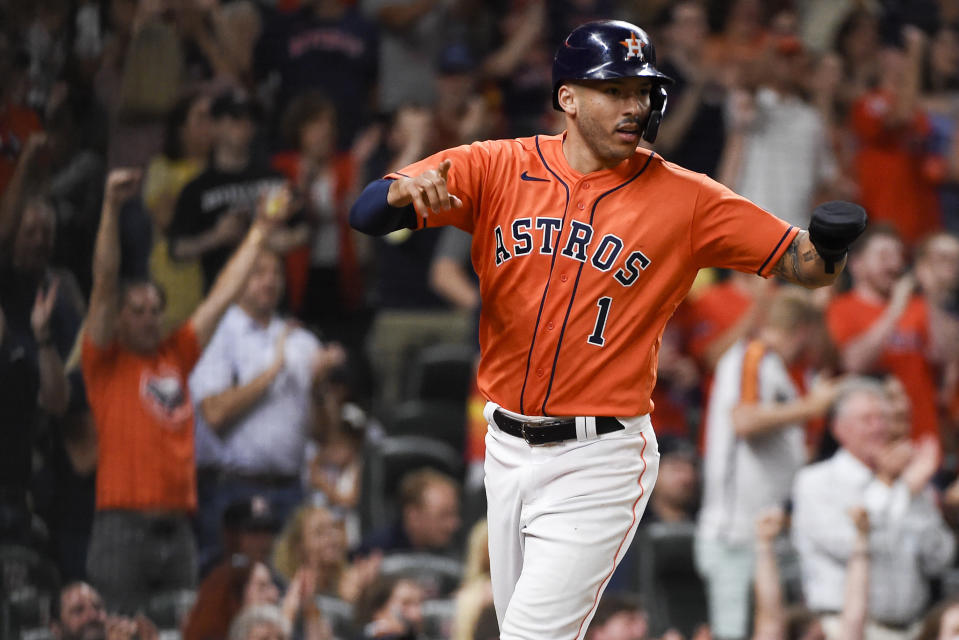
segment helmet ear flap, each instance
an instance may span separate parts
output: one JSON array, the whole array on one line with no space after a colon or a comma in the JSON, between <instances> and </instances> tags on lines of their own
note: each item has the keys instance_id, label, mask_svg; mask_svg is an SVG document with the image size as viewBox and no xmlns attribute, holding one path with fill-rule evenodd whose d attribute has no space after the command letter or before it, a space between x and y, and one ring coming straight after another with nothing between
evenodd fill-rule
<instances>
[{"instance_id":1,"label":"helmet ear flap","mask_svg":"<svg viewBox=\"0 0 959 640\"><path fill-rule=\"evenodd\" d=\"M658 132L659 127L665 111L667 100L667 94L665 89L662 85L658 84L652 90L650 96L650 113L647 119L642 136L644 140L651 143L655 142Z\"/></svg>"}]
</instances>

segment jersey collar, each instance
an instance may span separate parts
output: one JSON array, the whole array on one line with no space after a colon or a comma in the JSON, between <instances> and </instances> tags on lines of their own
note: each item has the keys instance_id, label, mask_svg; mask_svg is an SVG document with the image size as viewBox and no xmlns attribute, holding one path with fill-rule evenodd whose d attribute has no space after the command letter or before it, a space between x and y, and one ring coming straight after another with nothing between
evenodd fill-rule
<instances>
[{"instance_id":1,"label":"jersey collar","mask_svg":"<svg viewBox=\"0 0 959 640\"><path fill-rule=\"evenodd\" d=\"M547 168L553 172L571 188L582 182L590 182L590 187L601 191L614 188L633 178L647 163L649 157L653 152L640 147L632 157L624 161L615 167L584 174L573 169L567 162L562 146L563 141L566 135L565 131L560 134L549 136L542 135L538 136L538 143L541 153L542 160L547 164Z\"/></svg>"}]
</instances>

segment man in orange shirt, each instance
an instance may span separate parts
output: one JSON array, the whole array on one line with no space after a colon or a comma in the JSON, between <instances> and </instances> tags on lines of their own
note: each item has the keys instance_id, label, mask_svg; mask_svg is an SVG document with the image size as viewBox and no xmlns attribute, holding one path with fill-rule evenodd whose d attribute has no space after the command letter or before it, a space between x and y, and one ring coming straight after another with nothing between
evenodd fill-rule
<instances>
[{"instance_id":1,"label":"man in orange shirt","mask_svg":"<svg viewBox=\"0 0 959 640\"><path fill-rule=\"evenodd\" d=\"M188 516L197 507L193 412L186 379L213 333L222 314L239 293L275 220L284 216L285 204L272 219L263 212L222 272L210 293L185 324L164 339L160 331L164 300L162 290L150 280L118 284L120 257L118 213L124 201L133 195L140 176L134 169L113 170L107 179L103 209L94 252L93 285L82 345L82 367L88 398L98 434L98 466L96 492L96 511L87 563L89 577L112 609L132 614L155 593L166 589L193 588L196 581L196 550Z\"/></svg>"},{"instance_id":2,"label":"man in orange shirt","mask_svg":"<svg viewBox=\"0 0 959 640\"><path fill-rule=\"evenodd\" d=\"M656 69L654 48L643 30L624 21L601 21L576 27L559 49L553 65L554 107L564 112L567 130L561 135L479 142L445 150L368 185L352 209L351 222L359 230L378 235L397 229L453 225L472 233L472 261L479 278L481 296L479 390L487 400L486 482L493 594L503 640L564 640L583 638L604 588L631 541L657 475L658 451L649 416L660 342L666 322L690 288L699 269L714 266L779 276L807 287L829 285L844 264L846 248L866 224L863 209L847 203L832 203L813 212L810 233L792 227L702 174L691 173L636 145L655 139L670 80Z\"/></svg>"},{"instance_id":3,"label":"man in orange shirt","mask_svg":"<svg viewBox=\"0 0 959 640\"><path fill-rule=\"evenodd\" d=\"M871 227L854 246L849 263L853 284L852 290L834 299L827 309L827 323L830 334L839 349L843 369L860 374L893 374L903 383L911 403L912 435L914 440L924 435L939 436L934 364L927 355L934 353L944 354L948 350L933 348L942 329L930 314L926 300L916 292L916 277L911 273L905 273L904 247L899 235L892 227L882 225Z\"/></svg>"},{"instance_id":4,"label":"man in orange shirt","mask_svg":"<svg viewBox=\"0 0 959 640\"><path fill-rule=\"evenodd\" d=\"M925 36L919 28L910 25L904 28L904 50L889 45L879 52L880 85L861 97L852 105L849 124L856 140L855 170L861 193L861 201L874 220L893 224L907 246L912 247L925 235L942 227L940 208L936 192L935 173L928 151L928 140L932 133L931 122L919 103L919 80L924 52Z\"/></svg>"}]
</instances>

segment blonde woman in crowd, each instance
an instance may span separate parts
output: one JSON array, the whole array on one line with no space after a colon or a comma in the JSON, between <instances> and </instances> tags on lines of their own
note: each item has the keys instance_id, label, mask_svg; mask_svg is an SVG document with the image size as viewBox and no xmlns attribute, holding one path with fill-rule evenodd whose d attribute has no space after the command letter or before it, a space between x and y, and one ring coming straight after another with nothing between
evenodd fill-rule
<instances>
[{"instance_id":1,"label":"blonde woman in crowd","mask_svg":"<svg viewBox=\"0 0 959 640\"><path fill-rule=\"evenodd\" d=\"M488 544L488 529L486 519L481 519L472 528L468 537L466 557L462 582L454 597L455 607L452 625L451 640L472 640L476 624L483 610L492 604L492 588L490 574L490 564Z\"/></svg>"},{"instance_id":2,"label":"blonde woman in crowd","mask_svg":"<svg viewBox=\"0 0 959 640\"><path fill-rule=\"evenodd\" d=\"M277 542L274 553L274 566L278 573L292 584L305 581L314 584L313 594L332 596L354 604L364 589L378 573L380 558L379 554L373 554L351 565L347 559L346 537L343 525L326 507L304 506L295 512Z\"/></svg>"}]
</instances>

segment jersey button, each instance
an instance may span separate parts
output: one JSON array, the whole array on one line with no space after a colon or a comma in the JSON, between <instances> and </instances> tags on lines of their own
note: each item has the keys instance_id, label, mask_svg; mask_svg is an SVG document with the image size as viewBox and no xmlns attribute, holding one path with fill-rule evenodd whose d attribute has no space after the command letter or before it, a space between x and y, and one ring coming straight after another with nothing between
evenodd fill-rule
<instances>
[{"instance_id":1,"label":"jersey button","mask_svg":"<svg viewBox=\"0 0 959 640\"><path fill-rule=\"evenodd\" d=\"M583 210L585 209L585 205L583 202L579 202L578 204L577 202L577 208L581 210Z\"/></svg>"},{"instance_id":2,"label":"jersey button","mask_svg":"<svg viewBox=\"0 0 959 640\"><path fill-rule=\"evenodd\" d=\"M568 280L568 276L565 274L561 274L560 278L562 282L566 282Z\"/></svg>"},{"instance_id":3,"label":"jersey button","mask_svg":"<svg viewBox=\"0 0 959 640\"><path fill-rule=\"evenodd\" d=\"M546 326L547 330L553 330L554 326L554 323L550 321L551 322L548 322Z\"/></svg>"},{"instance_id":4,"label":"jersey button","mask_svg":"<svg viewBox=\"0 0 959 640\"><path fill-rule=\"evenodd\" d=\"M544 371L542 368L538 368L536 371L537 376L541 377L544 375Z\"/></svg>"},{"instance_id":5,"label":"jersey button","mask_svg":"<svg viewBox=\"0 0 959 640\"><path fill-rule=\"evenodd\" d=\"M586 182L582 184L583 189L590 189L590 185L591 186L589 182Z\"/></svg>"}]
</instances>

